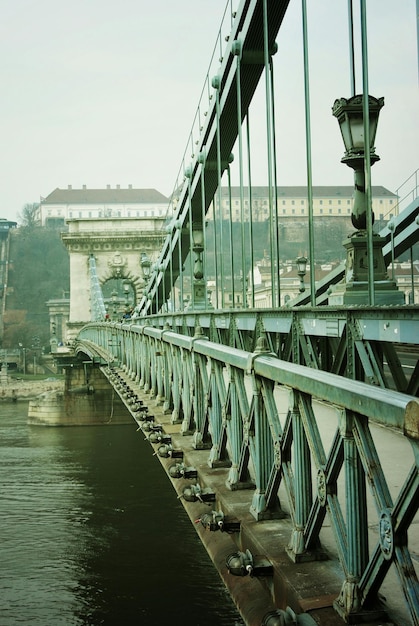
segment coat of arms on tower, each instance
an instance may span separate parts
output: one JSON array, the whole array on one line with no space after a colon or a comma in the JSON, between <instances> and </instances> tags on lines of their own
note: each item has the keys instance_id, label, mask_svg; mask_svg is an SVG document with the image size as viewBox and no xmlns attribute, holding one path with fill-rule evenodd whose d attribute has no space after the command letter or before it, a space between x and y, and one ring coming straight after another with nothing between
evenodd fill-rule
<instances>
[{"instance_id":1,"label":"coat of arms on tower","mask_svg":"<svg viewBox=\"0 0 419 626\"><path fill-rule=\"evenodd\" d=\"M108 260L108 264L114 277L119 277L121 274L123 269L126 264L126 258L122 257L119 251L116 251L111 259Z\"/></svg>"}]
</instances>

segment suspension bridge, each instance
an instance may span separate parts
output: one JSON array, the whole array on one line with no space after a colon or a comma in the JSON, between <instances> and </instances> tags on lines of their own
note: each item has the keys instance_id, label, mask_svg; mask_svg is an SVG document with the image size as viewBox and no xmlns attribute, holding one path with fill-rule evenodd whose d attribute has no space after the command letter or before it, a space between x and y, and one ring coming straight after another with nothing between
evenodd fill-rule
<instances>
[{"instance_id":1,"label":"suspension bridge","mask_svg":"<svg viewBox=\"0 0 419 626\"><path fill-rule=\"evenodd\" d=\"M88 236L69 256L84 254L85 276L75 280L88 280L90 319L69 319L76 333L73 352L65 356L68 375L82 362L87 390L92 379L91 371L100 371L143 433L172 482L247 625L370 623L419 624L418 544L419 462L418 346L419 316L413 284L411 302L406 303L389 269L396 258L412 250L418 239L418 190L416 174L391 219L375 233L371 191L371 168L377 159L374 141L382 99L353 92L348 98L337 99L332 108L346 144L342 161L354 171L353 233L344 243L345 260L320 282L310 271L310 287L285 304L281 289L281 256L276 171L274 58L288 1L244 0L236 7L228 2L167 216L157 233L151 226L134 244L125 231L117 245L126 247L105 262L99 253L99 239L90 245ZM255 244L251 212L245 216L245 205L252 207L250 105L259 88L265 97L270 277L270 308L255 308L254 261ZM101 287L111 276L131 281L135 295L134 313L129 321L105 321L106 304ZM222 189L231 187L233 152L240 191L240 238L233 235L232 221L220 218ZM309 122L307 126L307 261L314 265L315 252ZM360 2L363 90L368 95L367 36L365 2ZM238 285L240 308L233 308L224 300L225 281ZM310 118L308 65L304 67L306 118ZM153 260L140 266L146 250ZM352 12L348 12L349 32L353 31ZM303 27L304 57L309 56ZM303 26L308 16L302 2Z\"/></svg>"}]
</instances>

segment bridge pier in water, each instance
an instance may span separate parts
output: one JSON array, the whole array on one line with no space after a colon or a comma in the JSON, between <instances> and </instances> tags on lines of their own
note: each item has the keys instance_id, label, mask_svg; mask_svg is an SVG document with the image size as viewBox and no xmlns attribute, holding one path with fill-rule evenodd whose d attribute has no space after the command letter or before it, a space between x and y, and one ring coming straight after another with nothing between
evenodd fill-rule
<instances>
[{"instance_id":1,"label":"bridge pier in water","mask_svg":"<svg viewBox=\"0 0 419 626\"><path fill-rule=\"evenodd\" d=\"M65 368L65 381L63 391L52 391L44 393L30 401L28 411L28 423L32 425L55 426L79 426L132 424L132 419L120 398L101 371L97 364L92 361L80 362L73 358L71 362Z\"/></svg>"}]
</instances>

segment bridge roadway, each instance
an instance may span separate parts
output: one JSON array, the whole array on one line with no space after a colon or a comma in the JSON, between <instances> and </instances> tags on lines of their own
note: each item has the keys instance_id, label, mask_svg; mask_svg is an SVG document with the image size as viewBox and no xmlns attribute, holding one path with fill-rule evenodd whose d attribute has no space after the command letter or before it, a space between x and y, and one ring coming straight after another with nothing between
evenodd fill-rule
<instances>
[{"instance_id":1,"label":"bridge roadway","mask_svg":"<svg viewBox=\"0 0 419 626\"><path fill-rule=\"evenodd\" d=\"M341 590L343 576L336 551L336 545L330 525L324 524L321 534L322 553L319 560L294 563L288 558L287 549L292 533L292 525L286 503L288 499L279 491L281 507L287 515L282 519L256 521L249 511L249 491L245 489L231 490L227 486L228 467L209 468L207 450L196 450L193 444L193 436L182 433L180 424L173 424L170 415L121 368L102 367L102 371L116 390L137 423L139 434L147 439L152 449L150 453L159 460L181 501L212 561L248 626L275 625L281 623L268 614L279 606L288 606L297 614L307 614L313 618L313 622L300 617L297 623L328 625L337 625L345 623L332 607ZM405 480L408 467L412 464L413 452L408 440L398 430L377 425L370 425L374 439L381 451L380 457L391 495L394 499ZM380 588L384 611L376 608L352 617L350 623L379 624L391 623L403 626L412 622L397 580L395 566ZM229 555L250 550L253 557L254 573L250 576L238 576L230 573L226 561ZM214 512L223 512L225 527L239 521L241 529L229 532L211 531L199 520ZM409 549L418 573L419 549L419 513L409 528ZM320 408L319 425L322 435L332 434L330 426L333 409L324 403ZM130 390L148 407L148 420L139 419L130 402ZM171 476L171 468L181 462L190 472L191 478ZM376 544L379 532L378 523L369 527L370 545ZM200 493L191 503L191 486L196 484L193 469L199 477ZM169 440L173 456L160 456ZM155 440L148 429L150 424L163 430L155 434ZM370 510L374 505L369 497L367 505ZM340 479L339 489L345 489ZM166 521L170 521L170 510Z\"/></svg>"}]
</instances>

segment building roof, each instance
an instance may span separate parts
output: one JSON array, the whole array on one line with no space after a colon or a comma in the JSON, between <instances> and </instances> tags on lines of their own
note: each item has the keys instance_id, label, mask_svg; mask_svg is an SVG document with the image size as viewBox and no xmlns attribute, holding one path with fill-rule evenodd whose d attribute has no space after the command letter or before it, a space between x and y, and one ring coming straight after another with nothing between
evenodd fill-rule
<instances>
[{"instance_id":1,"label":"building roof","mask_svg":"<svg viewBox=\"0 0 419 626\"><path fill-rule=\"evenodd\" d=\"M57 188L45 198L41 198L41 204L139 204L152 203L169 205L169 199L155 189L135 189L131 187L124 189L118 187L114 188L108 187L104 189L89 189L85 187L81 189L74 189L70 186L66 189L61 189Z\"/></svg>"},{"instance_id":2,"label":"building roof","mask_svg":"<svg viewBox=\"0 0 419 626\"><path fill-rule=\"evenodd\" d=\"M340 186L312 186L313 197L320 198L335 198L340 196L345 198L349 198L353 196L354 190L354 186ZM278 198L284 197L291 198L307 198L307 186L278 186L277 189ZM382 186L372 186L372 193L374 197L390 197L397 198L397 195ZM269 188L265 186L252 186L252 194L253 200L260 198L267 199L269 192ZM231 193L233 197L240 195L240 187L231 187ZM228 196L229 192L228 188L223 188L222 193L224 197ZM247 190L245 187L245 194Z\"/></svg>"}]
</instances>

